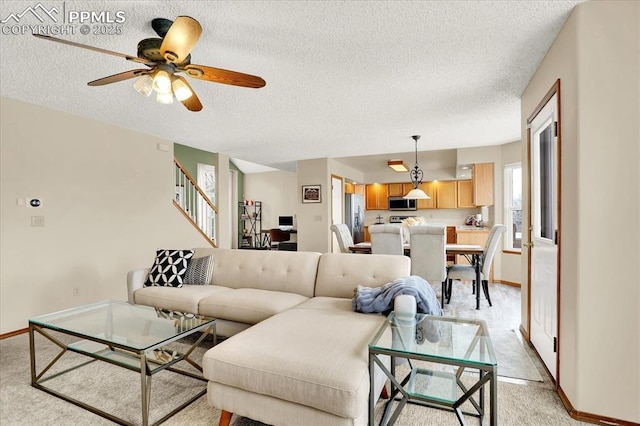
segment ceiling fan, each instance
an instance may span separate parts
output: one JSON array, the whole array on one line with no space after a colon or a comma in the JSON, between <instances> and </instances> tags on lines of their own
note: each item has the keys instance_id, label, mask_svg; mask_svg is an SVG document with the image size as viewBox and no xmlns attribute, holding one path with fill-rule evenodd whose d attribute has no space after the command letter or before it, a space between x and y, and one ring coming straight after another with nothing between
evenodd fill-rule
<instances>
[{"instance_id":1,"label":"ceiling fan","mask_svg":"<svg viewBox=\"0 0 640 426\"><path fill-rule=\"evenodd\" d=\"M157 101L161 103L173 103L174 95L189 111L201 111L202 105L195 92L184 77L176 74L183 73L190 77L206 81L252 88L263 88L266 83L261 77L202 65L191 64L191 52L202 32L202 28L198 21L188 16L178 16L175 21L162 18L152 19L152 28L161 38L142 39L138 44L137 57L40 34L32 34L36 37L124 58L130 61L146 65L147 68L136 69L109 76L89 82L88 86L99 86L139 77L133 87L138 91L148 97L154 90L157 94Z\"/></svg>"}]
</instances>

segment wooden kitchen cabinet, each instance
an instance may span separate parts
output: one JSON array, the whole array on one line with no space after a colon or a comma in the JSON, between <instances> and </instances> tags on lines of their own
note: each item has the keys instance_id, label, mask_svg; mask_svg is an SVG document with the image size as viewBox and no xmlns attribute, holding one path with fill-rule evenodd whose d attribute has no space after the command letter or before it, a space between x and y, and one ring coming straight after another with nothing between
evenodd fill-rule
<instances>
[{"instance_id":1,"label":"wooden kitchen cabinet","mask_svg":"<svg viewBox=\"0 0 640 426\"><path fill-rule=\"evenodd\" d=\"M474 165L472 171L473 192L474 202L475 206L488 206L494 204L494 163L479 163Z\"/></svg>"},{"instance_id":2,"label":"wooden kitchen cabinet","mask_svg":"<svg viewBox=\"0 0 640 426\"><path fill-rule=\"evenodd\" d=\"M377 184L367 184L365 188L365 206L366 210L388 210L388 184Z\"/></svg>"},{"instance_id":3,"label":"wooden kitchen cabinet","mask_svg":"<svg viewBox=\"0 0 640 426\"><path fill-rule=\"evenodd\" d=\"M473 180L461 180L457 182L457 204L458 208L472 208L476 207L474 203L473 194Z\"/></svg>"},{"instance_id":4,"label":"wooden kitchen cabinet","mask_svg":"<svg viewBox=\"0 0 640 426\"><path fill-rule=\"evenodd\" d=\"M424 182L420 184L419 188L423 190L431 199L417 199L417 209L431 209L436 208L436 187L435 182Z\"/></svg>"},{"instance_id":5,"label":"wooden kitchen cabinet","mask_svg":"<svg viewBox=\"0 0 640 426\"><path fill-rule=\"evenodd\" d=\"M369 233L368 226L364 226L364 241L366 242L370 242L370 235Z\"/></svg>"},{"instance_id":6,"label":"wooden kitchen cabinet","mask_svg":"<svg viewBox=\"0 0 640 426\"><path fill-rule=\"evenodd\" d=\"M457 208L457 181L438 181L436 189L436 208L441 209L452 209Z\"/></svg>"},{"instance_id":7,"label":"wooden kitchen cabinet","mask_svg":"<svg viewBox=\"0 0 640 426\"><path fill-rule=\"evenodd\" d=\"M403 197L410 191L414 188L413 183L388 183L388 196L399 196Z\"/></svg>"},{"instance_id":8,"label":"wooden kitchen cabinet","mask_svg":"<svg viewBox=\"0 0 640 426\"><path fill-rule=\"evenodd\" d=\"M344 186L344 190L345 194L354 194L355 192L355 184L347 182L345 182Z\"/></svg>"},{"instance_id":9,"label":"wooden kitchen cabinet","mask_svg":"<svg viewBox=\"0 0 640 426\"><path fill-rule=\"evenodd\" d=\"M406 194L403 190L403 183L389 183L388 186L388 196L403 196Z\"/></svg>"}]
</instances>

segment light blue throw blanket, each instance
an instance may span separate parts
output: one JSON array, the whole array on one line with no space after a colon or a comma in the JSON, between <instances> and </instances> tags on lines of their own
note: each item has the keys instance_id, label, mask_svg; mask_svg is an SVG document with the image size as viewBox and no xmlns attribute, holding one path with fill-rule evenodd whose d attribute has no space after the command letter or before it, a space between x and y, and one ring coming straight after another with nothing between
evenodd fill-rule
<instances>
[{"instance_id":1,"label":"light blue throw blanket","mask_svg":"<svg viewBox=\"0 0 640 426\"><path fill-rule=\"evenodd\" d=\"M408 277L399 278L380 287L374 288L365 287L358 285L352 300L353 311L365 313L387 313L393 310L394 298L399 295L410 295L414 296L417 302L417 312L432 315L443 315L442 309L435 293L430 284L424 278L413 275Z\"/></svg>"}]
</instances>

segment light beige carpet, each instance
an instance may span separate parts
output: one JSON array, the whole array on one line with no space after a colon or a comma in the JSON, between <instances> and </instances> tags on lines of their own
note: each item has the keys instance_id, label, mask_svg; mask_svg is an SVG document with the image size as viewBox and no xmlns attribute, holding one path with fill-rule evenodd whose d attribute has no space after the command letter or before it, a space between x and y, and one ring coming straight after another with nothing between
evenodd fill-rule
<instances>
[{"instance_id":1,"label":"light beige carpet","mask_svg":"<svg viewBox=\"0 0 640 426\"><path fill-rule=\"evenodd\" d=\"M108 425L113 423L103 418L30 386L28 336L24 334L0 341L0 424L4 426L13 425L78 425L83 424ZM100 362L94 362L49 382L52 387L56 385L87 401L114 412L126 419L140 423L140 379L137 373ZM571 419L567 414L547 378L542 382L524 381L520 384L499 381L498 387L499 425L571 425L582 424ZM168 372L163 372L154 376L151 406L151 420L156 420L169 410L179 399L187 397L202 388L203 382ZM166 425L217 425L221 412L209 406L205 395L167 421ZM456 416L450 412L410 405L403 410L398 421L398 425L457 425ZM84 361L85 357L75 354L66 354L61 361L60 368ZM39 358L53 357L57 351L53 345L45 343L38 350ZM261 426L258 422L234 416L232 424L236 426ZM384 404L383 400L376 406L376 415L379 420ZM469 422L475 423L475 419L468 418Z\"/></svg>"}]
</instances>

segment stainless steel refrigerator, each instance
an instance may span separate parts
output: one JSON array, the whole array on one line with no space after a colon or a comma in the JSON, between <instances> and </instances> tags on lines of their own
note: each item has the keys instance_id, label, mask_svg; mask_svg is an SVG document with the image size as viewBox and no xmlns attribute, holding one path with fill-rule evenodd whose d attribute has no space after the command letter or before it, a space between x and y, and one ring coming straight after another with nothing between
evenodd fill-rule
<instances>
[{"instance_id":1,"label":"stainless steel refrigerator","mask_svg":"<svg viewBox=\"0 0 640 426\"><path fill-rule=\"evenodd\" d=\"M364 241L364 211L365 207L364 200L364 196L353 194L345 194L345 223L351 232L355 244Z\"/></svg>"}]
</instances>

